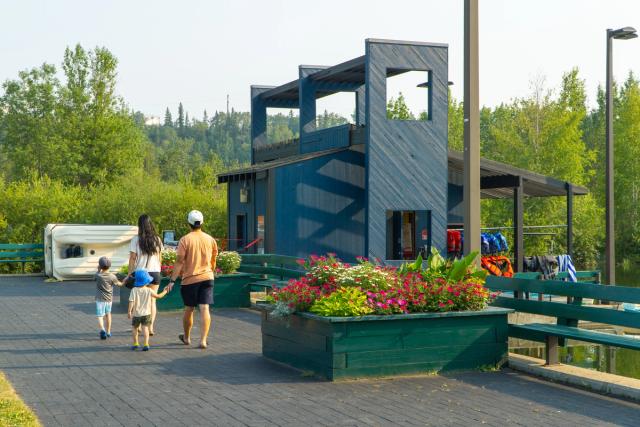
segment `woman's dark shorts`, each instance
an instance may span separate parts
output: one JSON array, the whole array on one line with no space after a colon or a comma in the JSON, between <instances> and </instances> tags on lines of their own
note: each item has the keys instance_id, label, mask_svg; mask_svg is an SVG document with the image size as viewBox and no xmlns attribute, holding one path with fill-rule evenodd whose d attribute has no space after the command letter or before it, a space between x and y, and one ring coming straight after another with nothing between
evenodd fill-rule
<instances>
[{"instance_id":1,"label":"woman's dark shorts","mask_svg":"<svg viewBox=\"0 0 640 427\"><path fill-rule=\"evenodd\" d=\"M182 298L185 306L190 307L194 307L205 304L213 305L213 290L214 280L207 280L187 285L182 285L180 288Z\"/></svg>"},{"instance_id":2,"label":"woman's dark shorts","mask_svg":"<svg viewBox=\"0 0 640 427\"><path fill-rule=\"evenodd\" d=\"M154 280L150 283L154 285L159 285L161 281L161 273L159 272L149 272L149 274L153 279Z\"/></svg>"}]
</instances>

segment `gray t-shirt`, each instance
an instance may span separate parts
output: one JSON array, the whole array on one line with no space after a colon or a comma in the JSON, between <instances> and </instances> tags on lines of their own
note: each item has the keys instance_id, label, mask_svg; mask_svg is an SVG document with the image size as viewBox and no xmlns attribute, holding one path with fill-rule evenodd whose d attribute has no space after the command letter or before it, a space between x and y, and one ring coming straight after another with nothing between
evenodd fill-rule
<instances>
[{"instance_id":1,"label":"gray t-shirt","mask_svg":"<svg viewBox=\"0 0 640 427\"><path fill-rule=\"evenodd\" d=\"M95 274L95 278L97 287L96 297L96 301L111 302L113 293L113 286L122 286L118 279L114 274L107 272L99 272Z\"/></svg>"}]
</instances>

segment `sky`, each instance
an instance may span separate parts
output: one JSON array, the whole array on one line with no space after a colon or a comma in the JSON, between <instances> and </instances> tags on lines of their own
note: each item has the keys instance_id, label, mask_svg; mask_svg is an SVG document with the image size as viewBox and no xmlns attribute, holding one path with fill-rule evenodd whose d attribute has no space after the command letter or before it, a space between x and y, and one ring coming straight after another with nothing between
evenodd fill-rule
<instances>
[{"instance_id":1,"label":"sky","mask_svg":"<svg viewBox=\"0 0 640 427\"><path fill-rule=\"evenodd\" d=\"M86 49L104 45L119 59L118 90L130 107L148 115L163 116L166 106L175 114L180 101L192 117L202 117L203 111L226 110L227 94L233 109L249 111L249 88L251 84L280 85L297 78L298 64L333 65L363 54L365 38L382 38L447 43L449 47L449 78L454 96L461 100L463 88L463 0L398 0L394 1L364 0L281 0L137 1L37 0L0 0L2 7L0 18L0 81L16 78L19 71L47 62L60 65L65 47L81 43ZM605 81L605 29L627 26L640 27L640 0L480 0L480 100L482 105L493 106L532 93L532 81L543 81L548 89L558 88L563 73L577 66L587 85L589 103L593 106L597 87ZM614 42L614 76L623 80L631 70L640 75L640 39ZM346 115L353 109L348 96L327 105L334 111Z\"/></svg>"}]
</instances>

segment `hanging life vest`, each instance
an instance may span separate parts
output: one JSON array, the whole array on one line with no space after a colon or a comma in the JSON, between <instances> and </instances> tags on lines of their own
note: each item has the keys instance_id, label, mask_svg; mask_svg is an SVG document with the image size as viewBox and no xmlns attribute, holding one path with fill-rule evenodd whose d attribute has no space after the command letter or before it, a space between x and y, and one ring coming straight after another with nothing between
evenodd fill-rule
<instances>
[{"instance_id":1,"label":"hanging life vest","mask_svg":"<svg viewBox=\"0 0 640 427\"><path fill-rule=\"evenodd\" d=\"M447 230L447 249L449 253L458 253L462 251L461 236L460 231L456 230Z\"/></svg>"},{"instance_id":2,"label":"hanging life vest","mask_svg":"<svg viewBox=\"0 0 640 427\"><path fill-rule=\"evenodd\" d=\"M490 247L488 234L482 232L481 237L481 254L484 255L488 255L492 252L490 252Z\"/></svg>"},{"instance_id":3,"label":"hanging life vest","mask_svg":"<svg viewBox=\"0 0 640 427\"><path fill-rule=\"evenodd\" d=\"M499 246L499 252L508 252L509 248L509 246L506 237L500 232L499 232L495 234L496 239L498 240Z\"/></svg>"},{"instance_id":4,"label":"hanging life vest","mask_svg":"<svg viewBox=\"0 0 640 427\"><path fill-rule=\"evenodd\" d=\"M487 234L487 238L489 246L489 253L494 254L496 254L500 252L500 242L496 235L497 234Z\"/></svg>"}]
</instances>

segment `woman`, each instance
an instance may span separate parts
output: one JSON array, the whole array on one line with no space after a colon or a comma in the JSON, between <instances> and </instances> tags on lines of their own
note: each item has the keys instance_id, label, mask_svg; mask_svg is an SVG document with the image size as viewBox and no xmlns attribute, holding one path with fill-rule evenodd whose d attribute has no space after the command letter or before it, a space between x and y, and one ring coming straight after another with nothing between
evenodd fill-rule
<instances>
[{"instance_id":1,"label":"woman","mask_svg":"<svg viewBox=\"0 0 640 427\"><path fill-rule=\"evenodd\" d=\"M138 220L138 235L133 237L130 244L130 251L127 280L134 275L135 271L139 269L146 269L153 278L151 285L154 291L158 291L161 279L161 253L163 249L162 241L157 234L154 226L149 216L143 213ZM150 335L154 335L154 329L156 314L156 302L153 298L151 316Z\"/></svg>"}]
</instances>

